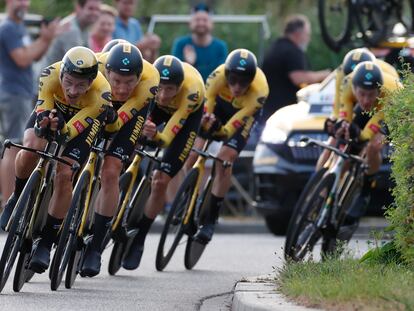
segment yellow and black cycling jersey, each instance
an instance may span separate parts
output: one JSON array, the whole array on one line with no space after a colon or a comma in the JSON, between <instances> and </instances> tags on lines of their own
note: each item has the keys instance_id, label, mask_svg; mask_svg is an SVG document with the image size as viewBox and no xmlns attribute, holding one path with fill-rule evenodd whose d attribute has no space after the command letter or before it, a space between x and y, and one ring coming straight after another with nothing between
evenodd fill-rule
<instances>
[{"instance_id":1,"label":"yellow and black cycling jersey","mask_svg":"<svg viewBox=\"0 0 414 311\"><path fill-rule=\"evenodd\" d=\"M248 122L250 123L258 111L263 107L269 92L268 84L265 76L262 70L258 68L254 79L250 85L247 91L244 95L237 97L233 97L227 83L225 75L225 65L220 65L216 70L211 73L206 82L206 98L205 111L209 113L213 113L217 104L225 106L221 109L232 111L232 116L221 128L216 134L225 138L230 138L234 133Z\"/></svg>"},{"instance_id":2,"label":"yellow and black cycling jersey","mask_svg":"<svg viewBox=\"0 0 414 311\"><path fill-rule=\"evenodd\" d=\"M164 128L161 132L157 132L153 139L160 146L164 148L170 145L173 140L186 122L188 117L199 109L202 109L205 97L205 89L203 79L197 70L189 64L183 62L184 76L184 80L177 94L171 103L166 106L156 103L156 107L170 116Z\"/></svg>"},{"instance_id":3,"label":"yellow and black cycling jersey","mask_svg":"<svg viewBox=\"0 0 414 311\"><path fill-rule=\"evenodd\" d=\"M336 75L335 76L335 93L333 107L332 117L336 119L340 117L339 115L341 95L341 87L343 83L344 78L346 77L342 69L342 65L335 70ZM399 75L397 71L393 66L383 60L377 59L373 62L378 65L382 71L383 72L390 75L391 76L395 77L395 79L400 79ZM352 74L351 72L349 75Z\"/></svg>"},{"instance_id":4,"label":"yellow and black cycling jersey","mask_svg":"<svg viewBox=\"0 0 414 311\"><path fill-rule=\"evenodd\" d=\"M127 101L123 102L117 101L117 98L112 97L113 104L118 113L118 120L112 124L107 125L105 129L109 132L115 132L117 131L137 114L137 112L149 104L156 94L160 78L158 72L154 66L143 59L143 70L138 83L133 91ZM106 76L106 72L105 68L107 59L109 52L100 54L98 59L99 63L99 71Z\"/></svg>"},{"instance_id":5,"label":"yellow and black cycling jersey","mask_svg":"<svg viewBox=\"0 0 414 311\"><path fill-rule=\"evenodd\" d=\"M353 91L352 80L352 73L344 79L341 92L340 106L339 113L339 118L348 121L349 123L353 121L354 117L354 107L357 103L357 100L355 96ZM373 112L366 112L368 113L372 113L372 115L367 123L361 132L360 139L363 140L369 140L376 134L380 131L382 125L381 124L384 119L384 115L379 104L373 109ZM392 75L383 72L383 84L380 89L380 93L378 99L384 98L388 93L398 89L402 87L402 85L399 80L399 79Z\"/></svg>"},{"instance_id":6,"label":"yellow and black cycling jersey","mask_svg":"<svg viewBox=\"0 0 414 311\"><path fill-rule=\"evenodd\" d=\"M43 69L39 81L39 91L37 105L35 109L36 114L46 110L58 109L63 115L65 121L65 125L61 131L62 134L67 134L67 139L71 140L83 132L88 126L92 125L94 119L104 112L106 106L110 105L111 97L110 87L104 76L99 73L92 83L88 91L80 97L76 104L68 104L65 99L61 84L60 75L60 69L63 62L57 62Z\"/></svg>"}]
</instances>

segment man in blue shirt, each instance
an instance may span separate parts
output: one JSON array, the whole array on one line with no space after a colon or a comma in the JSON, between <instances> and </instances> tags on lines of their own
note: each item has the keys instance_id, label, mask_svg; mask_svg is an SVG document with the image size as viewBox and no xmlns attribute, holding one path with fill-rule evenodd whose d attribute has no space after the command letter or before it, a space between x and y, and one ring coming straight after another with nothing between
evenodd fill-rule
<instances>
[{"instance_id":1,"label":"man in blue shirt","mask_svg":"<svg viewBox=\"0 0 414 311\"><path fill-rule=\"evenodd\" d=\"M189 63L195 67L199 71L202 76L204 81L206 81L209 74L219 66L224 63L227 56L227 46L225 42L212 36L213 24L211 17L209 13L209 8L203 4L198 4L193 10L190 25L191 34L177 38L173 45L172 54L181 60Z\"/></svg>"},{"instance_id":2,"label":"man in blue shirt","mask_svg":"<svg viewBox=\"0 0 414 311\"><path fill-rule=\"evenodd\" d=\"M144 35L139 21L133 17L136 10L137 0L115 0L116 8L118 12L118 16L115 22L115 29L113 35L113 39L123 39L137 46L146 60L152 63L158 57L158 52L161 42L159 37L155 34L148 34Z\"/></svg>"},{"instance_id":3,"label":"man in blue shirt","mask_svg":"<svg viewBox=\"0 0 414 311\"><path fill-rule=\"evenodd\" d=\"M52 40L58 33L58 20L54 20L47 25L42 25L40 29L39 38L32 43L23 22L25 13L27 13L30 1L10 0L6 0L6 16L0 25L0 121L2 133L4 137L16 142L21 142L25 126L33 109L32 102L34 93L33 86L33 80L32 63L40 58L47 50ZM4 157L1 161L0 168L0 181L2 194L3 198L8 198L12 193L14 186L14 181L12 176L15 176L14 163L18 149L13 148L6 150Z\"/></svg>"}]
</instances>

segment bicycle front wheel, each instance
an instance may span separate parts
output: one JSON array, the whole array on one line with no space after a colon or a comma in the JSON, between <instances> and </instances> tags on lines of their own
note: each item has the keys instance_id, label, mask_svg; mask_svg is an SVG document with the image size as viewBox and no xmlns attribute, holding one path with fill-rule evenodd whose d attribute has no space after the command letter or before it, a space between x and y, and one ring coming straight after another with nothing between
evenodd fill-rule
<instances>
[{"instance_id":1,"label":"bicycle front wheel","mask_svg":"<svg viewBox=\"0 0 414 311\"><path fill-rule=\"evenodd\" d=\"M188 238L185 252L184 261L185 268L189 270L193 268L197 263L201 257L205 249L206 245L205 243L201 243L193 239L192 237L196 232L201 218L206 217L201 213L205 213L208 209L210 202L212 183L213 185L213 179L210 177L207 182L205 187L200 197L196 211L197 215L191 219L194 223L192 225L191 236Z\"/></svg>"},{"instance_id":2,"label":"bicycle front wheel","mask_svg":"<svg viewBox=\"0 0 414 311\"><path fill-rule=\"evenodd\" d=\"M379 5L374 1L356 1L355 8L355 15L356 21L362 37L366 44L370 46L375 46L382 40L386 38L387 32L389 25L388 21L390 20L389 12L388 12L386 4Z\"/></svg>"},{"instance_id":3,"label":"bicycle front wheel","mask_svg":"<svg viewBox=\"0 0 414 311\"><path fill-rule=\"evenodd\" d=\"M156 268L159 272L163 270L169 262L183 235L183 221L189 207L196 185L200 170L193 168L188 174L181 185L177 193L167 217L160 239L158 246L156 258Z\"/></svg>"},{"instance_id":4,"label":"bicycle front wheel","mask_svg":"<svg viewBox=\"0 0 414 311\"><path fill-rule=\"evenodd\" d=\"M352 22L351 13L350 15L351 7L350 0L319 0L318 7L318 17L322 36L326 44L333 50L338 52L341 48L348 40L351 34Z\"/></svg>"},{"instance_id":5,"label":"bicycle front wheel","mask_svg":"<svg viewBox=\"0 0 414 311\"><path fill-rule=\"evenodd\" d=\"M76 250L76 246L78 229L80 225L85 204L88 193L90 180L91 176L89 172L86 171L81 174L76 185L73 196L72 201L61 230L59 239L52 263L51 274L51 290L53 291L57 290L61 283L64 274L72 255Z\"/></svg>"},{"instance_id":6,"label":"bicycle front wheel","mask_svg":"<svg viewBox=\"0 0 414 311\"><path fill-rule=\"evenodd\" d=\"M38 171L34 171L30 177L16 205L12 222L0 260L0 275L1 279L0 284L0 292L2 291L13 267L15 260L24 240L24 236L27 229L27 226L30 220L33 209L41 183L42 177L41 173Z\"/></svg>"},{"instance_id":7,"label":"bicycle front wheel","mask_svg":"<svg viewBox=\"0 0 414 311\"><path fill-rule=\"evenodd\" d=\"M29 270L28 266L31 255L32 247L32 240L25 240L21 248L19 258L16 266L15 273L13 281L13 290L16 292L20 292L25 282L27 282L30 277L33 276L33 271Z\"/></svg>"},{"instance_id":8,"label":"bicycle front wheel","mask_svg":"<svg viewBox=\"0 0 414 311\"><path fill-rule=\"evenodd\" d=\"M290 219L287 231L286 236L284 251L285 259L290 258L290 252L293 242L297 240L299 226L298 225L301 219L306 208L309 204L309 200L311 199L311 195L313 191L320 181L323 176L327 170L327 168L321 168L311 176L301 193L299 198L294 208L294 210Z\"/></svg>"},{"instance_id":9,"label":"bicycle front wheel","mask_svg":"<svg viewBox=\"0 0 414 311\"><path fill-rule=\"evenodd\" d=\"M298 227L293 229L297 231L296 237L292 240L290 249L286 250L289 258L296 261L302 260L308 253L311 253L315 245L321 236L322 235L321 228L317 226L317 224L330 194L335 180L335 175L330 174L324 176L320 182L311 192L308 199L305 200L302 215L298 217L294 225Z\"/></svg>"},{"instance_id":10,"label":"bicycle front wheel","mask_svg":"<svg viewBox=\"0 0 414 311\"><path fill-rule=\"evenodd\" d=\"M125 249L125 245L124 243L119 241L115 241L115 242L112 249L108 266L108 273L111 275L115 275L119 270L121 268L123 256Z\"/></svg>"}]
</instances>

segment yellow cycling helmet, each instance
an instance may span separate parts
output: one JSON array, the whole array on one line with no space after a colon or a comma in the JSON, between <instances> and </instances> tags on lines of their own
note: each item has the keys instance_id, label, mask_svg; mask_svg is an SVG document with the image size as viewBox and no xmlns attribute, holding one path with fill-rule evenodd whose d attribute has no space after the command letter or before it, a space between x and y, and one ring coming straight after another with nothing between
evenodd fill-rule
<instances>
[{"instance_id":1,"label":"yellow cycling helmet","mask_svg":"<svg viewBox=\"0 0 414 311\"><path fill-rule=\"evenodd\" d=\"M62 60L60 72L60 76L62 79L64 72L74 76L90 80L94 80L96 78L98 71L98 61L93 51L85 47L80 46L76 46L67 51Z\"/></svg>"}]
</instances>

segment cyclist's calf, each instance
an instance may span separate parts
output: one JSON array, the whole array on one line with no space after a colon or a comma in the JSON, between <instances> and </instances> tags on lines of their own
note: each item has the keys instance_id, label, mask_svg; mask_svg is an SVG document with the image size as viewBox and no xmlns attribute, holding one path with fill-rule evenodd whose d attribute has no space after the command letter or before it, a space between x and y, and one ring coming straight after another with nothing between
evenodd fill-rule
<instances>
[{"instance_id":1,"label":"cyclist's calf","mask_svg":"<svg viewBox=\"0 0 414 311\"><path fill-rule=\"evenodd\" d=\"M117 203L119 198L119 181L120 173L122 169L122 162L117 158L110 156L106 156L101 170L101 189L99 195L98 204L96 204L96 211L100 214L108 217L112 217L115 213L117 207Z\"/></svg>"},{"instance_id":2,"label":"cyclist's calf","mask_svg":"<svg viewBox=\"0 0 414 311\"><path fill-rule=\"evenodd\" d=\"M58 162L56 169L56 174L54 182L54 189L52 197L50 203L49 214L58 219L63 219L65 216L70 204L72 196L72 184L73 172L70 166ZM65 160L72 163L74 162L74 160L64 157Z\"/></svg>"},{"instance_id":3,"label":"cyclist's calf","mask_svg":"<svg viewBox=\"0 0 414 311\"><path fill-rule=\"evenodd\" d=\"M17 154L15 163L16 171L16 175L20 178L28 178L36 166L39 156L32 152L26 151L21 149ZM23 141L23 146L35 149L40 150L44 149L47 143L47 141L36 136L33 129L27 129L24 134Z\"/></svg>"},{"instance_id":4,"label":"cyclist's calf","mask_svg":"<svg viewBox=\"0 0 414 311\"><path fill-rule=\"evenodd\" d=\"M122 168L122 162L118 159L113 157L107 156L103 164L101 172L101 184L103 191L108 190L110 190L112 187L117 188L119 187L119 179Z\"/></svg>"},{"instance_id":5,"label":"cyclist's calf","mask_svg":"<svg viewBox=\"0 0 414 311\"><path fill-rule=\"evenodd\" d=\"M214 181L212 192L215 195L219 197L224 197L230 187L231 183L232 167L224 167L218 163L215 167L215 171L216 177ZM226 146L223 146L220 150L217 156L220 159L232 163L236 160L238 156L238 152L234 149Z\"/></svg>"},{"instance_id":6,"label":"cyclist's calf","mask_svg":"<svg viewBox=\"0 0 414 311\"><path fill-rule=\"evenodd\" d=\"M145 212L146 216L153 219L161 212L164 206L166 199L166 191L168 184L172 178L165 173L158 170L155 170L152 177L151 188L151 192L150 197L148 201L155 204L147 204L147 206L151 206L151 209L149 210L146 208Z\"/></svg>"}]
</instances>

